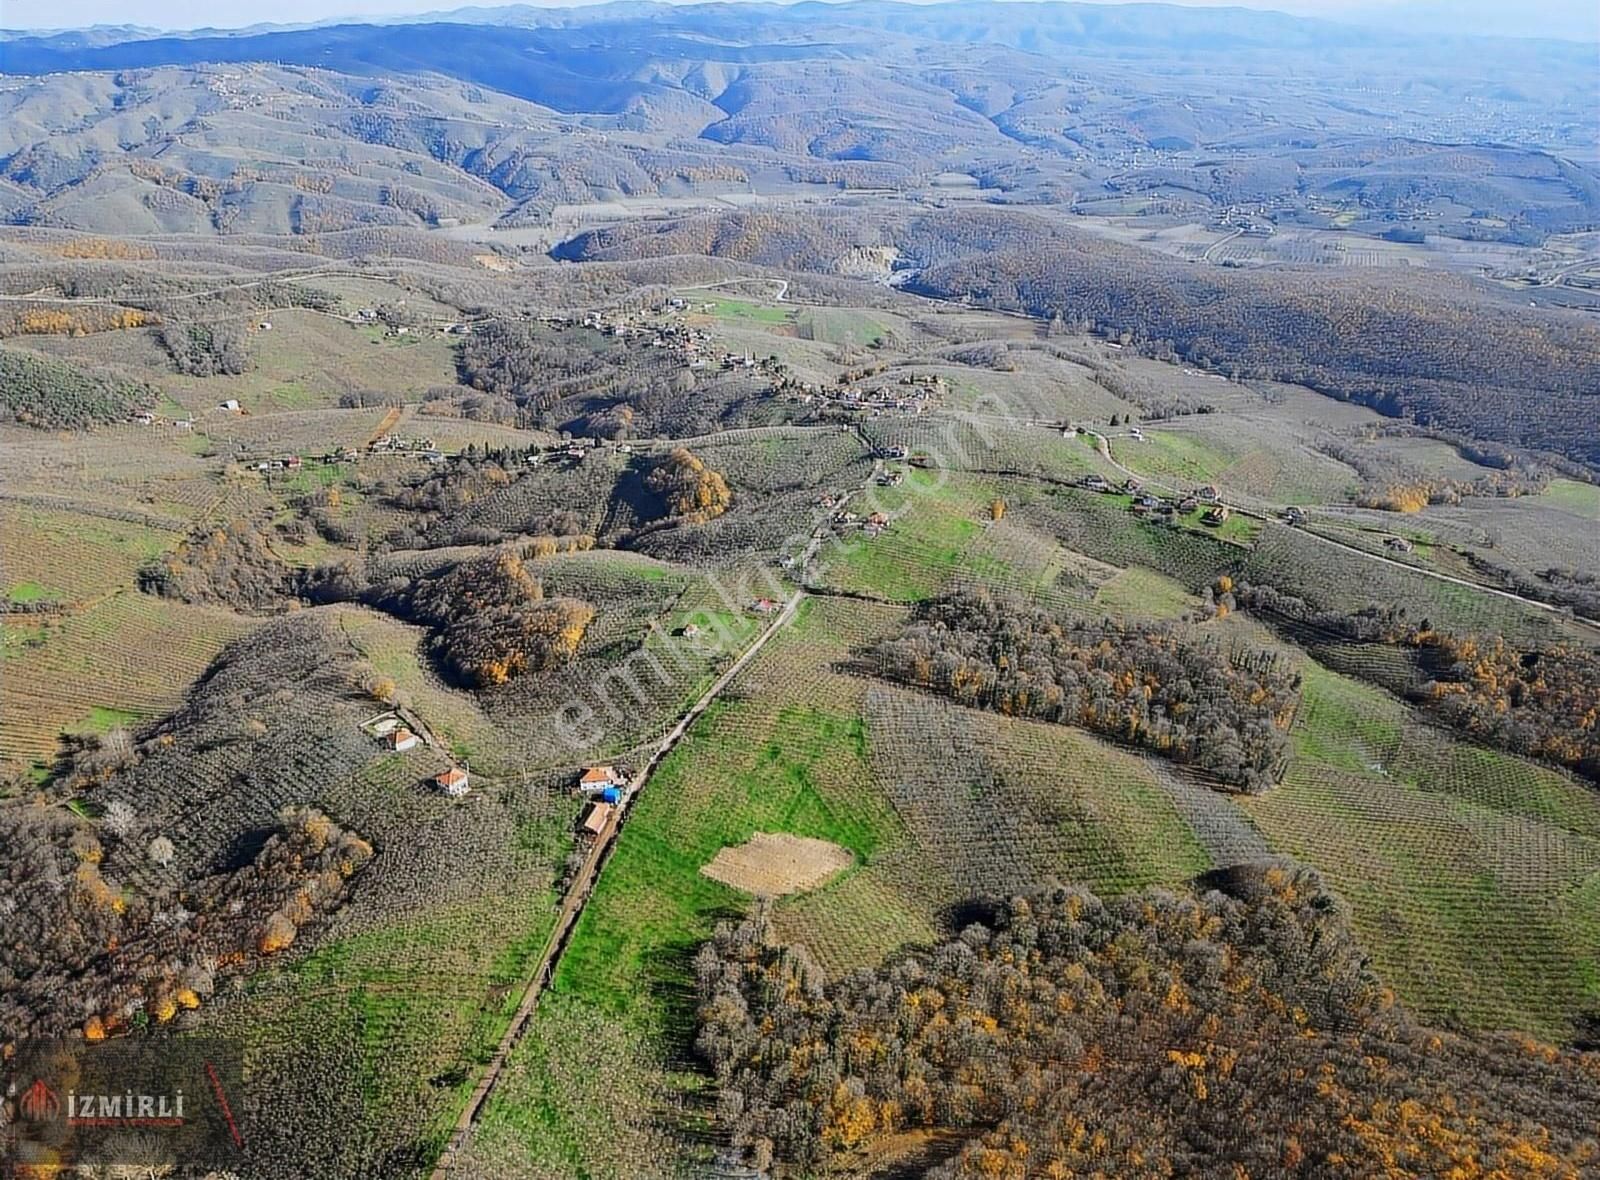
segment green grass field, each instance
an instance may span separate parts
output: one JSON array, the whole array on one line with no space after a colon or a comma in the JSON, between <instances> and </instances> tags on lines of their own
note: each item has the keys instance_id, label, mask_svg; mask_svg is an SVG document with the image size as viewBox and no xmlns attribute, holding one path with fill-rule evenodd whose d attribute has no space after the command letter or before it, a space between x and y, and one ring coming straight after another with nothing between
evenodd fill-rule
<instances>
[{"instance_id":1,"label":"green grass field","mask_svg":"<svg viewBox=\"0 0 1600 1180\"><path fill-rule=\"evenodd\" d=\"M1600 798L1557 775L1508 756L1488 754L1411 723L1406 707L1385 694L1307 663L1305 698L1294 729L1294 757L1283 784L1242 804L1276 850L1316 866L1351 905L1355 929L1380 976L1421 1016L1482 1029L1515 1028L1557 1041L1570 1037L1574 1020L1600 1003L1600 909L1590 904L1600 878Z\"/></svg>"},{"instance_id":2,"label":"green grass field","mask_svg":"<svg viewBox=\"0 0 1600 1180\"><path fill-rule=\"evenodd\" d=\"M35 581L24 581L13 584L6 592L5 597L14 604L25 605L46 602L60 602L63 598L62 592L46 587Z\"/></svg>"},{"instance_id":3,"label":"green grass field","mask_svg":"<svg viewBox=\"0 0 1600 1180\"><path fill-rule=\"evenodd\" d=\"M1208 525L1204 522L1205 508L1174 518L1180 526L1216 537L1221 540L1243 545L1249 545L1261 531L1263 526L1261 522L1236 512L1220 525Z\"/></svg>"},{"instance_id":4,"label":"green grass field","mask_svg":"<svg viewBox=\"0 0 1600 1180\"><path fill-rule=\"evenodd\" d=\"M981 531L985 513L970 479L944 472L913 469L900 488L876 488L871 503L892 517L887 529L875 538L860 532L845 533L839 547L823 546L827 584L896 601L917 601L938 594L961 565L968 548ZM852 506L865 514L866 507Z\"/></svg>"},{"instance_id":5,"label":"green grass field","mask_svg":"<svg viewBox=\"0 0 1600 1180\"><path fill-rule=\"evenodd\" d=\"M85 717L69 728L68 732L79 733L105 734L116 728L128 726L142 719L140 714L134 711L103 706L93 706Z\"/></svg>"},{"instance_id":6,"label":"green grass field","mask_svg":"<svg viewBox=\"0 0 1600 1180\"><path fill-rule=\"evenodd\" d=\"M1184 484L1213 482L1235 457L1209 441L1195 435L1152 429L1146 432L1143 443L1117 438L1112 440L1113 453L1129 468L1140 473L1169 479Z\"/></svg>"},{"instance_id":7,"label":"green grass field","mask_svg":"<svg viewBox=\"0 0 1600 1180\"><path fill-rule=\"evenodd\" d=\"M887 334L888 328L863 310L834 308L807 307L795 316L798 331L803 338L827 343L863 346L875 344Z\"/></svg>"},{"instance_id":8,"label":"green grass field","mask_svg":"<svg viewBox=\"0 0 1600 1180\"><path fill-rule=\"evenodd\" d=\"M1554 507L1592 521L1600 521L1600 486L1569 479L1555 479L1540 499Z\"/></svg>"},{"instance_id":9,"label":"green grass field","mask_svg":"<svg viewBox=\"0 0 1600 1180\"><path fill-rule=\"evenodd\" d=\"M1093 599L1095 605L1124 616L1169 619L1181 619L1199 605L1199 600L1173 579L1140 567L1135 567L1123 571L1099 587Z\"/></svg>"},{"instance_id":10,"label":"green grass field","mask_svg":"<svg viewBox=\"0 0 1600 1180\"><path fill-rule=\"evenodd\" d=\"M779 325L791 322L794 314L791 309L766 305L746 300L719 297L707 298L690 298L691 307L698 312L703 304L711 304L710 314L719 319L750 322L766 325ZM688 292L689 296L698 296L698 292Z\"/></svg>"}]
</instances>

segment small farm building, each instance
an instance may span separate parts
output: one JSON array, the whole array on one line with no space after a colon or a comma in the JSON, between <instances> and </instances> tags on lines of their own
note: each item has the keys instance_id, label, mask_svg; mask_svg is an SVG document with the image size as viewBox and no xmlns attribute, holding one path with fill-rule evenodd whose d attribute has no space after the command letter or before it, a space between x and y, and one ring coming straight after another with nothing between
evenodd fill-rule
<instances>
[{"instance_id":1,"label":"small farm building","mask_svg":"<svg viewBox=\"0 0 1600 1180\"><path fill-rule=\"evenodd\" d=\"M585 769L579 780L579 790L587 794L591 794L622 785L623 779L613 766L593 766Z\"/></svg>"},{"instance_id":2,"label":"small farm building","mask_svg":"<svg viewBox=\"0 0 1600 1180\"><path fill-rule=\"evenodd\" d=\"M597 837L605 830L611 819L615 809L612 804L602 801L598 801L591 804L584 816L581 826L584 833L592 837Z\"/></svg>"},{"instance_id":3,"label":"small farm building","mask_svg":"<svg viewBox=\"0 0 1600 1180\"><path fill-rule=\"evenodd\" d=\"M389 732L386 739L389 747L396 752L402 752L414 748L421 743L418 736L407 728L399 726Z\"/></svg>"},{"instance_id":4,"label":"small farm building","mask_svg":"<svg viewBox=\"0 0 1600 1180\"><path fill-rule=\"evenodd\" d=\"M469 786L469 776L467 771L457 767L452 767L434 777L434 783L442 792L452 797L460 797L467 793Z\"/></svg>"}]
</instances>

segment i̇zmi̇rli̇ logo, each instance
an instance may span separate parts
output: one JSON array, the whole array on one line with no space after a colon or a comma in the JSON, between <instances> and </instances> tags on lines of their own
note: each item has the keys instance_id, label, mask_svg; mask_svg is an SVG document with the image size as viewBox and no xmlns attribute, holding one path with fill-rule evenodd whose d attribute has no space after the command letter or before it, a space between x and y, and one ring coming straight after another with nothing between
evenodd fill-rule
<instances>
[{"instance_id":1,"label":"i\u0307zmi\u0307rli\u0307 logo","mask_svg":"<svg viewBox=\"0 0 1600 1180\"><path fill-rule=\"evenodd\" d=\"M68 1090L65 1111L68 1124L80 1126L181 1126L184 1122L184 1092L156 1095L129 1091L118 1094L81 1094ZM30 1122L48 1122L62 1114L62 1102L57 1093L40 1078L18 1097L18 1112Z\"/></svg>"}]
</instances>

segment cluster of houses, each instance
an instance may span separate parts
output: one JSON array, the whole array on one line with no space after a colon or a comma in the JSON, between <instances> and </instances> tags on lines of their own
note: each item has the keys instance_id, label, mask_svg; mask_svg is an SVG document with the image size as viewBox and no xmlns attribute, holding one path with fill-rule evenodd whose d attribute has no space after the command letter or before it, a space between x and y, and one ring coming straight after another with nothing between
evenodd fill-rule
<instances>
[{"instance_id":1,"label":"cluster of houses","mask_svg":"<svg viewBox=\"0 0 1600 1180\"><path fill-rule=\"evenodd\" d=\"M411 456L431 464L443 464L448 456L436 447L432 439L384 435L367 444L366 453L372 456ZM298 454L250 454L242 446L234 458L246 468L264 473L301 471L306 459ZM314 458L324 464L347 464L359 462L362 453L352 446L340 446Z\"/></svg>"},{"instance_id":2,"label":"cluster of houses","mask_svg":"<svg viewBox=\"0 0 1600 1180\"><path fill-rule=\"evenodd\" d=\"M871 386L865 383L886 373L888 366L880 365L846 371L832 384L799 381L789 375L786 368L780 364L774 367L774 391L781 398L819 409L831 409L874 418L893 412L919 415L928 410L947 389L945 380L941 375L924 373L902 375L893 383L886 377Z\"/></svg>"},{"instance_id":3,"label":"cluster of houses","mask_svg":"<svg viewBox=\"0 0 1600 1180\"><path fill-rule=\"evenodd\" d=\"M288 454L265 457L251 457L244 460L245 467L264 473L277 472L297 472L303 468L303 458L297 454Z\"/></svg>"},{"instance_id":4,"label":"cluster of houses","mask_svg":"<svg viewBox=\"0 0 1600 1180\"><path fill-rule=\"evenodd\" d=\"M379 436L367 444L368 453L405 452L423 452L435 449L432 438L412 438L395 435L385 434Z\"/></svg>"},{"instance_id":5,"label":"cluster of houses","mask_svg":"<svg viewBox=\"0 0 1600 1180\"><path fill-rule=\"evenodd\" d=\"M1221 526L1231 518L1232 510L1222 500L1220 490L1214 485L1206 484L1182 496L1159 496L1145 490L1138 478L1130 477L1117 486L1098 474L1091 474L1078 481L1084 489L1105 494L1126 494L1131 497L1130 510L1135 516L1176 523L1178 517L1187 516L1203 508L1201 524L1214 527Z\"/></svg>"},{"instance_id":6,"label":"cluster of houses","mask_svg":"<svg viewBox=\"0 0 1600 1180\"><path fill-rule=\"evenodd\" d=\"M385 434L371 441L367 446L368 453L374 455L412 455L432 464L442 464L446 459L444 452L436 447L432 438L414 438Z\"/></svg>"},{"instance_id":7,"label":"cluster of houses","mask_svg":"<svg viewBox=\"0 0 1600 1180\"><path fill-rule=\"evenodd\" d=\"M934 395L943 389L942 378L935 378L933 384L919 382L914 387L883 385L866 388L795 381L790 377L776 383L776 392L785 399L815 408L831 408L876 418L892 412L915 416L923 413L934 404Z\"/></svg>"},{"instance_id":8,"label":"cluster of houses","mask_svg":"<svg viewBox=\"0 0 1600 1180\"><path fill-rule=\"evenodd\" d=\"M423 739L407 725L399 713L391 711L379 714L362 723L362 729L377 741L385 750L396 753L404 753L423 745ZM432 786L447 797L458 798L466 796L470 789L470 771L463 767L452 765L431 777Z\"/></svg>"},{"instance_id":9,"label":"cluster of houses","mask_svg":"<svg viewBox=\"0 0 1600 1180\"><path fill-rule=\"evenodd\" d=\"M1277 232L1271 218L1275 212L1286 212L1291 207L1286 204L1271 207L1264 202L1251 205L1234 204L1212 217L1211 227L1220 230L1237 231L1248 237L1267 238Z\"/></svg>"},{"instance_id":10,"label":"cluster of houses","mask_svg":"<svg viewBox=\"0 0 1600 1180\"><path fill-rule=\"evenodd\" d=\"M709 330L676 320L645 320L628 315L617 316L591 312L577 320L578 326L621 340L634 342L638 347L663 349L680 359L692 370L706 370L714 366L723 371L748 370L770 366L771 361L759 361L750 353L735 353L713 348L713 336ZM651 314L657 317L670 312L686 312L694 309L683 298L674 298L652 308ZM541 317L542 321L558 327L570 327L572 321L564 316ZM704 304L701 309L707 312L714 310L715 304Z\"/></svg>"},{"instance_id":11,"label":"cluster of houses","mask_svg":"<svg viewBox=\"0 0 1600 1180\"><path fill-rule=\"evenodd\" d=\"M876 510L864 516L844 508L840 508L831 515L830 522L835 533L840 534L858 530L870 537L877 537L890 525L890 518L884 511ZM830 496L824 496L819 503L827 509L839 502Z\"/></svg>"}]
</instances>

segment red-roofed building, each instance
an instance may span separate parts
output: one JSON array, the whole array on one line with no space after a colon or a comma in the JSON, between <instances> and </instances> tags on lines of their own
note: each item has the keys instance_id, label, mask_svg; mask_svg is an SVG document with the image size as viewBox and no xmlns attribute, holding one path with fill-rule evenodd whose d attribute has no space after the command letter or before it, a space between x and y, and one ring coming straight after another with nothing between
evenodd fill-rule
<instances>
[{"instance_id":1,"label":"red-roofed building","mask_svg":"<svg viewBox=\"0 0 1600 1180\"><path fill-rule=\"evenodd\" d=\"M615 787L619 788L624 785L623 777L613 766L596 766L585 769L579 780L579 790L585 794L596 794L608 788Z\"/></svg>"},{"instance_id":2,"label":"red-roofed building","mask_svg":"<svg viewBox=\"0 0 1600 1180\"><path fill-rule=\"evenodd\" d=\"M456 767L452 767L434 777L434 783L442 792L452 797L459 797L465 795L469 788L469 776L467 771Z\"/></svg>"}]
</instances>

